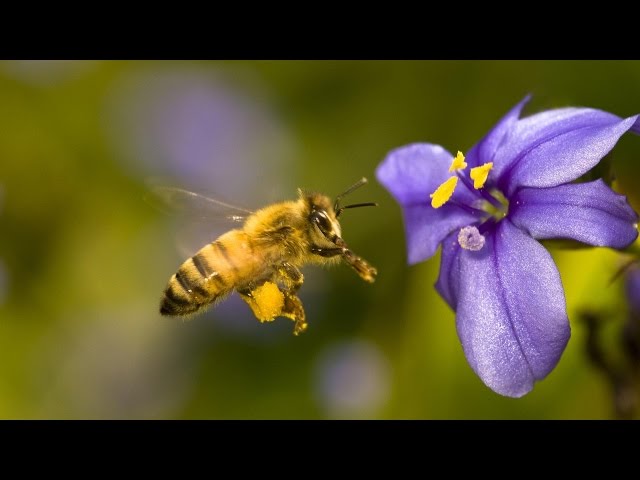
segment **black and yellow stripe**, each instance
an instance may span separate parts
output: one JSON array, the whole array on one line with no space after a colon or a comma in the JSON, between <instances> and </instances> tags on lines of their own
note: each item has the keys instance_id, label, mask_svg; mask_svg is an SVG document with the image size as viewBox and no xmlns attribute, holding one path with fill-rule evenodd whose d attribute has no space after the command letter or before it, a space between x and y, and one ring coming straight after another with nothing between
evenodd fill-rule
<instances>
[{"instance_id":1,"label":"black and yellow stripe","mask_svg":"<svg viewBox=\"0 0 640 480\"><path fill-rule=\"evenodd\" d=\"M208 262L205 256L201 253L198 253L191 258L194 265L202 277L207 278L215 272Z\"/></svg>"},{"instance_id":2,"label":"black and yellow stripe","mask_svg":"<svg viewBox=\"0 0 640 480\"><path fill-rule=\"evenodd\" d=\"M222 241L217 240L212 244L217 251L218 251L220 255L232 270L237 273L238 271L238 267L229 253L229 251Z\"/></svg>"},{"instance_id":3,"label":"black and yellow stripe","mask_svg":"<svg viewBox=\"0 0 640 480\"><path fill-rule=\"evenodd\" d=\"M194 312L214 302L229 293L234 287L240 272L239 265L240 261L233 256L238 255L237 244L232 237L226 236L206 245L192 257L181 265L177 272L170 280L165 291L161 302L160 313L164 315L186 315Z\"/></svg>"}]
</instances>

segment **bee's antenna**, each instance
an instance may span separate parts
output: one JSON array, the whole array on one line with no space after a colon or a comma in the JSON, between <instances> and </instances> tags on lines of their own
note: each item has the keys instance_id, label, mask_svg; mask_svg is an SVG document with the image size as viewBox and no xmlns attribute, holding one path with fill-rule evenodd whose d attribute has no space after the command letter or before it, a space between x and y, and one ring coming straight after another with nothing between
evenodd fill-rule
<instances>
[{"instance_id":1,"label":"bee's antenna","mask_svg":"<svg viewBox=\"0 0 640 480\"><path fill-rule=\"evenodd\" d=\"M360 180L351 186L342 193L335 198L334 211L338 212L340 209L340 199L345 196L369 182L368 181L367 178L363 177Z\"/></svg>"},{"instance_id":2,"label":"bee's antenna","mask_svg":"<svg viewBox=\"0 0 640 480\"><path fill-rule=\"evenodd\" d=\"M377 206L379 205L375 202L366 202L364 203L352 204L340 207L336 212L336 218L338 218L342 212L342 211L346 209L363 207L372 206Z\"/></svg>"}]
</instances>

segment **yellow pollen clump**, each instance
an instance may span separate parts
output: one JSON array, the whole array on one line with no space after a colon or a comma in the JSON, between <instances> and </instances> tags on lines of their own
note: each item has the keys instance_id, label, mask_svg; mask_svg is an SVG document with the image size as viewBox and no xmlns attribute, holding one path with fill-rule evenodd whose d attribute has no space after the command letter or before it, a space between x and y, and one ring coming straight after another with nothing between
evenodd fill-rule
<instances>
[{"instance_id":1,"label":"yellow pollen clump","mask_svg":"<svg viewBox=\"0 0 640 480\"><path fill-rule=\"evenodd\" d=\"M261 322L273 321L275 317L280 315L284 306L284 296L276 284L270 282L266 282L251 292L252 296L247 298L248 302L256 317Z\"/></svg>"},{"instance_id":2,"label":"yellow pollen clump","mask_svg":"<svg viewBox=\"0 0 640 480\"><path fill-rule=\"evenodd\" d=\"M493 162L488 162L481 166L477 167L471 169L470 174L471 179L474 181L474 188L479 189L483 187L487 179L489 172L493 166Z\"/></svg>"},{"instance_id":3,"label":"yellow pollen clump","mask_svg":"<svg viewBox=\"0 0 640 480\"><path fill-rule=\"evenodd\" d=\"M431 204L433 208L438 208L445 204L449 200L453 194L457 184L458 177L454 176L448 179L440 185L430 197L432 199Z\"/></svg>"},{"instance_id":4,"label":"yellow pollen clump","mask_svg":"<svg viewBox=\"0 0 640 480\"><path fill-rule=\"evenodd\" d=\"M449 172L452 172L458 170L462 170L466 168L467 167L467 163L465 161L465 156L461 153L463 152L458 151L456 156L452 161L451 165L449 168Z\"/></svg>"}]
</instances>

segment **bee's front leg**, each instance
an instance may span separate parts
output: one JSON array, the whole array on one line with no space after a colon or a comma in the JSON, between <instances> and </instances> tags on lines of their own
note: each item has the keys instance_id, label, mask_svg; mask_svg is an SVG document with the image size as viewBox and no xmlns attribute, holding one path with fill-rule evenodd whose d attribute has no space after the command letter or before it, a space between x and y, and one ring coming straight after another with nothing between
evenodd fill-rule
<instances>
[{"instance_id":1,"label":"bee's front leg","mask_svg":"<svg viewBox=\"0 0 640 480\"><path fill-rule=\"evenodd\" d=\"M349 249L345 249L343 256L344 260L351 266L362 279L370 283L373 283L377 274L377 269L368 264L364 259L356 255Z\"/></svg>"},{"instance_id":2,"label":"bee's front leg","mask_svg":"<svg viewBox=\"0 0 640 480\"><path fill-rule=\"evenodd\" d=\"M354 254L346 245L342 239L341 239L336 243L342 246L335 248L330 248L312 247L310 252L325 257L331 257L341 255L348 265L350 265L362 279L370 283L374 282L375 278L377 274L377 270L360 257Z\"/></svg>"},{"instance_id":3,"label":"bee's front leg","mask_svg":"<svg viewBox=\"0 0 640 480\"><path fill-rule=\"evenodd\" d=\"M329 248L315 247L311 247L310 251L314 254L324 257L333 257L338 255L342 255L346 249L342 247L338 248Z\"/></svg>"}]
</instances>

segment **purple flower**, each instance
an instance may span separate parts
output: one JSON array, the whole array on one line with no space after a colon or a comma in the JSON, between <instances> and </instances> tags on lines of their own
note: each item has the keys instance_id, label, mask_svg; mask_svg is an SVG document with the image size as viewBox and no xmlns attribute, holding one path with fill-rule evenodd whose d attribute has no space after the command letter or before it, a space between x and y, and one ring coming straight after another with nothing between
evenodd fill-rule
<instances>
[{"instance_id":1,"label":"purple flower","mask_svg":"<svg viewBox=\"0 0 640 480\"><path fill-rule=\"evenodd\" d=\"M402 206L410 265L428 259L442 246L440 273L435 288L456 312L456 327L468 362L485 384L501 395L519 397L529 392L536 381L548 375L558 362L570 336L564 293L559 274L550 254L537 240L555 238L571 239L591 245L624 248L636 239L638 217L624 197L614 192L600 180L586 183L570 183L591 169L611 150L622 135L629 130L640 133L639 115L623 119L603 111L585 108L565 108L547 111L520 119L520 112L528 100L528 96L504 116L487 135L464 155L460 151L456 157L438 145L423 143L409 145L391 151L376 171L377 178Z\"/></svg>"}]
</instances>

